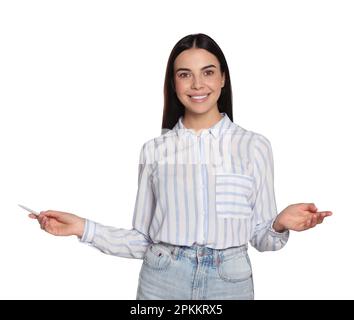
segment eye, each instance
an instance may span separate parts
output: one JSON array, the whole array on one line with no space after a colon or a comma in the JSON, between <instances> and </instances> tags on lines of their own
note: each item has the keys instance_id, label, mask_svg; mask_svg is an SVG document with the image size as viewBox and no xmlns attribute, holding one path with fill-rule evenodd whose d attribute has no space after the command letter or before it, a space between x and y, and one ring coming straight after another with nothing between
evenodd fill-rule
<instances>
[{"instance_id":1,"label":"eye","mask_svg":"<svg viewBox=\"0 0 354 320\"><path fill-rule=\"evenodd\" d=\"M213 75L214 73L214 71L212 70L208 70L204 73L207 75Z\"/></svg>"},{"instance_id":2,"label":"eye","mask_svg":"<svg viewBox=\"0 0 354 320\"><path fill-rule=\"evenodd\" d=\"M185 78L189 76L189 73L183 72L181 73L179 73L178 76L180 78Z\"/></svg>"}]
</instances>

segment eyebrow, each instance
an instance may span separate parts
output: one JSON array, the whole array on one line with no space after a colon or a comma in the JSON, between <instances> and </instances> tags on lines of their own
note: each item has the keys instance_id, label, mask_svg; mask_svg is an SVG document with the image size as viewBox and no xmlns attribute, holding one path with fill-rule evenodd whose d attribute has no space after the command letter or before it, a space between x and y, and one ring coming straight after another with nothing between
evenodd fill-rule
<instances>
[{"instance_id":1,"label":"eyebrow","mask_svg":"<svg viewBox=\"0 0 354 320\"><path fill-rule=\"evenodd\" d=\"M176 70L176 74L178 71L191 71L191 69L185 68L180 68ZM200 69L202 70L212 67L216 68L216 66L212 64L210 65L204 66L204 67Z\"/></svg>"}]
</instances>

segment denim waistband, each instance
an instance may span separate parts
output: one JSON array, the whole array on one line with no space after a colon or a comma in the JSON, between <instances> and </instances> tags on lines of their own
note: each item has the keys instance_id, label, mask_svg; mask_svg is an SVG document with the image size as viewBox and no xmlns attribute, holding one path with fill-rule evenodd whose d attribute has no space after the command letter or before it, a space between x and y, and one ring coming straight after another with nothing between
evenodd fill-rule
<instances>
[{"instance_id":1,"label":"denim waistband","mask_svg":"<svg viewBox=\"0 0 354 320\"><path fill-rule=\"evenodd\" d=\"M247 252L248 246L247 244L240 246L221 249L216 249L210 248L206 246L197 245L187 246L182 246L174 245L162 242L157 243L152 245L164 248L170 251L172 255L177 256L184 256L190 258L195 258L199 257L208 256L212 257L216 260L218 259L222 260L228 257Z\"/></svg>"}]
</instances>

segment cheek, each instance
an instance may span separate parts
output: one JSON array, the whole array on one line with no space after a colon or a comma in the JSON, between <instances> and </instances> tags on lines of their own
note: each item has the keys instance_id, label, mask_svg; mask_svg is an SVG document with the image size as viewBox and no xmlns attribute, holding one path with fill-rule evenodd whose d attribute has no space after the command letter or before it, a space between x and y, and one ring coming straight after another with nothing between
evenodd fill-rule
<instances>
[{"instance_id":1,"label":"cheek","mask_svg":"<svg viewBox=\"0 0 354 320\"><path fill-rule=\"evenodd\" d=\"M221 79L211 79L208 81L206 81L206 85L210 88L211 88L215 91L217 91L221 90L221 86L222 84Z\"/></svg>"},{"instance_id":2,"label":"cheek","mask_svg":"<svg viewBox=\"0 0 354 320\"><path fill-rule=\"evenodd\" d=\"M184 83L180 81L175 81L175 87L176 93L179 97L179 95L183 95L187 87L186 83Z\"/></svg>"}]
</instances>

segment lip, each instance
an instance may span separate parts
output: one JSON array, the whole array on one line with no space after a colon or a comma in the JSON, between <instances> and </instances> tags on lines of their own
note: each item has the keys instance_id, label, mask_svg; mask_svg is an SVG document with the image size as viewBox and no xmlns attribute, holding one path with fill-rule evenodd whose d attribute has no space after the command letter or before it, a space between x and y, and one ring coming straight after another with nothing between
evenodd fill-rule
<instances>
[{"instance_id":1,"label":"lip","mask_svg":"<svg viewBox=\"0 0 354 320\"><path fill-rule=\"evenodd\" d=\"M207 93L203 94L193 95L188 95L189 98L194 102L203 102L208 99L208 98L210 94L211 93ZM204 98L200 99L195 99L191 97L202 97L205 96Z\"/></svg>"}]
</instances>

